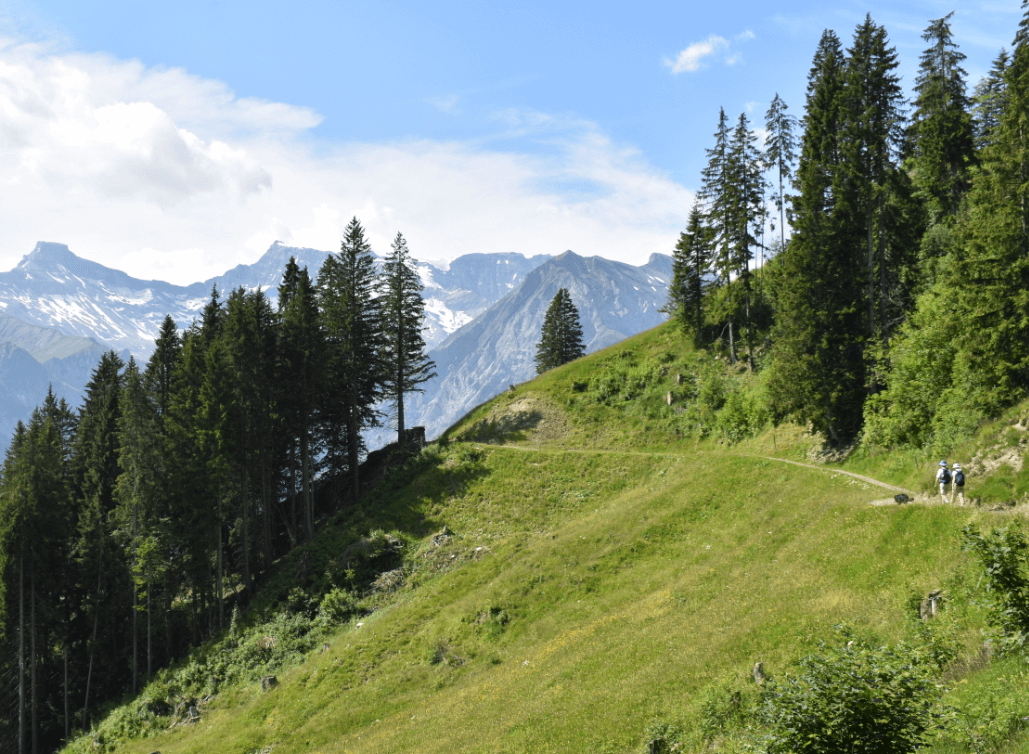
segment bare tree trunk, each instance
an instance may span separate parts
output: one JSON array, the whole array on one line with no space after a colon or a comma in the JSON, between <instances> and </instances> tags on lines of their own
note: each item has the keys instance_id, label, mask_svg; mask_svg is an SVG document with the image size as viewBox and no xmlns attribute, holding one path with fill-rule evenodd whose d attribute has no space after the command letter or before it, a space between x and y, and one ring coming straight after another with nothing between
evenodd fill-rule
<instances>
[{"instance_id":1,"label":"bare tree trunk","mask_svg":"<svg viewBox=\"0 0 1029 754\"><path fill-rule=\"evenodd\" d=\"M147 676L148 681L152 676L152 624L151 601L152 583L148 577L147 586Z\"/></svg>"},{"instance_id":2,"label":"bare tree trunk","mask_svg":"<svg viewBox=\"0 0 1029 754\"><path fill-rule=\"evenodd\" d=\"M260 448L261 495L263 510L262 522L263 526L263 571L267 573L270 569L272 558L271 517L271 497L270 490L271 486L269 476L270 472L265 445L262 440Z\"/></svg>"},{"instance_id":3,"label":"bare tree trunk","mask_svg":"<svg viewBox=\"0 0 1029 754\"><path fill-rule=\"evenodd\" d=\"M90 649L83 709L83 727L88 729L89 723L89 717L88 708L92 673L95 657L100 608L102 577L103 553L103 538L101 538L98 561L98 576L94 620L94 624Z\"/></svg>"},{"instance_id":4,"label":"bare tree trunk","mask_svg":"<svg viewBox=\"0 0 1029 754\"><path fill-rule=\"evenodd\" d=\"M18 682L18 695L19 699L18 708L18 750L20 754L24 754L26 741L25 720L25 632L24 567L24 544L22 541L19 562L19 639L18 662L19 673Z\"/></svg>"},{"instance_id":5,"label":"bare tree trunk","mask_svg":"<svg viewBox=\"0 0 1029 754\"><path fill-rule=\"evenodd\" d=\"M348 471L351 481L351 504L356 505L360 497L359 460L359 437L358 433L359 427L356 384L351 384L350 393L348 397L349 405L347 430L348 450Z\"/></svg>"},{"instance_id":6,"label":"bare tree trunk","mask_svg":"<svg viewBox=\"0 0 1029 754\"><path fill-rule=\"evenodd\" d=\"M244 451L243 474L243 489L242 502L243 524L243 560L244 582L248 599L251 595L250 551L249 534L249 477L246 460L246 454Z\"/></svg>"},{"instance_id":7,"label":"bare tree trunk","mask_svg":"<svg viewBox=\"0 0 1029 754\"><path fill-rule=\"evenodd\" d=\"M309 441L306 424L303 429L301 450L302 456L302 488L304 504L304 511L307 537L308 541L314 538L313 494L311 489L310 476Z\"/></svg>"},{"instance_id":8,"label":"bare tree trunk","mask_svg":"<svg viewBox=\"0 0 1029 754\"><path fill-rule=\"evenodd\" d=\"M295 444L291 442L290 447L290 473L291 477L290 498L290 520L292 524L289 533L291 547L295 547L297 543L297 538L296 534L299 530L299 525L297 517L297 478L296 455L296 448Z\"/></svg>"},{"instance_id":9,"label":"bare tree trunk","mask_svg":"<svg viewBox=\"0 0 1029 754\"><path fill-rule=\"evenodd\" d=\"M219 628L223 628L224 622L223 569L222 523L221 500L219 495L217 530L217 559L216 588L219 616L218 614Z\"/></svg>"},{"instance_id":10,"label":"bare tree trunk","mask_svg":"<svg viewBox=\"0 0 1029 754\"><path fill-rule=\"evenodd\" d=\"M36 602L35 575L34 570L30 575L31 633L31 707L32 729L32 754L38 754L38 736L39 728L38 713L37 642Z\"/></svg>"}]
</instances>

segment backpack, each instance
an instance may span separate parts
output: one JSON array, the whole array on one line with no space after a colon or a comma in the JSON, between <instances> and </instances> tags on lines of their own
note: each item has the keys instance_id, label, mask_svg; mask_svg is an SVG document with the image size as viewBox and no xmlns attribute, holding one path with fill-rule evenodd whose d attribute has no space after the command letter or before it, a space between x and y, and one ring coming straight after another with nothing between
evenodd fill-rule
<instances>
[{"instance_id":1,"label":"backpack","mask_svg":"<svg viewBox=\"0 0 1029 754\"><path fill-rule=\"evenodd\" d=\"M941 478L941 483L946 485L951 483L951 474L949 469L944 468Z\"/></svg>"},{"instance_id":2,"label":"backpack","mask_svg":"<svg viewBox=\"0 0 1029 754\"><path fill-rule=\"evenodd\" d=\"M957 470L954 474L954 483L958 486L964 486L965 482L964 474L962 470Z\"/></svg>"}]
</instances>

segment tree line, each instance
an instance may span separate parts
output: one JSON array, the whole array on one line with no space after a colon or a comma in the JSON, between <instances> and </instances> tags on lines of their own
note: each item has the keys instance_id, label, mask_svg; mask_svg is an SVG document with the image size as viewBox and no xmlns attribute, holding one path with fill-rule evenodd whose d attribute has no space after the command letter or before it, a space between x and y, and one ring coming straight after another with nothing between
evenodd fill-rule
<instances>
[{"instance_id":1,"label":"tree line","mask_svg":"<svg viewBox=\"0 0 1029 754\"><path fill-rule=\"evenodd\" d=\"M749 367L764 370L769 409L776 419L806 421L833 445L845 446L859 439L889 448L902 445L943 450L1029 391L1029 49L1029 13L1020 21L1011 52L1003 50L970 95L949 15L928 23L912 101L905 98L897 72L898 58L885 30L868 16L855 30L848 48L831 29L821 34L808 76L804 115L797 121L777 94L766 115L763 149L744 113L733 126L721 111L697 200L675 248L669 310L698 344L723 341L733 362L744 344Z\"/></svg>"},{"instance_id":2,"label":"tree line","mask_svg":"<svg viewBox=\"0 0 1029 754\"><path fill-rule=\"evenodd\" d=\"M98 708L127 691L136 692L147 677L226 625L233 605L248 600L255 582L282 553L314 536L317 518L359 499L362 431L394 418L401 442L405 439L404 396L435 376L421 333L424 316L421 285L404 238L399 233L379 266L356 217L346 228L340 252L328 256L314 279L291 258L283 274L276 309L261 290L236 289L223 301L215 288L199 319L182 331L166 316L150 360L143 366L109 351L94 370L83 405L76 411L50 393L25 426L19 422L0 473L0 739L4 751L19 752L53 750L76 729L87 729Z\"/></svg>"}]
</instances>

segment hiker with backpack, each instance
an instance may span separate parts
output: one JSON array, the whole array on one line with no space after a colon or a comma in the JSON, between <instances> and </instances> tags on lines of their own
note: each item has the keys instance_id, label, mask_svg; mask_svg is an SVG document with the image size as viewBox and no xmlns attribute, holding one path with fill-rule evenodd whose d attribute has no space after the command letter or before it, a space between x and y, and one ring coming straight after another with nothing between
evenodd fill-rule
<instances>
[{"instance_id":1,"label":"hiker with backpack","mask_svg":"<svg viewBox=\"0 0 1029 754\"><path fill-rule=\"evenodd\" d=\"M963 507L965 503L964 487L965 483L965 476L960 464L955 462L953 470L953 477L952 482L953 484L951 500L952 505L956 497L960 497L960 501L959 505Z\"/></svg>"},{"instance_id":2,"label":"hiker with backpack","mask_svg":"<svg viewBox=\"0 0 1029 754\"><path fill-rule=\"evenodd\" d=\"M936 475L936 480L939 485L941 498L943 503L947 503L947 491L952 481L951 472L945 460L941 460Z\"/></svg>"}]
</instances>

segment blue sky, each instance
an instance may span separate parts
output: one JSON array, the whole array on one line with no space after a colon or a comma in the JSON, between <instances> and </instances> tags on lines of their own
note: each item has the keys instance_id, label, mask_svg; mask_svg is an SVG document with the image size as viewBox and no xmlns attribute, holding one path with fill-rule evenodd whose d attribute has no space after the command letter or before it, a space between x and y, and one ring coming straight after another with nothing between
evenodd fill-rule
<instances>
[{"instance_id":1,"label":"blue sky","mask_svg":"<svg viewBox=\"0 0 1029 754\"><path fill-rule=\"evenodd\" d=\"M955 11L952 23L973 86L1013 35L1021 13L1017 3L859 2L588 3L192 2L163 3L14 0L0 14L0 153L0 199L17 217L0 238L0 269L10 268L38 240L64 241L80 254L139 275L188 282L257 258L273 240L333 249L348 218L360 216L380 251L399 229L422 258L445 259L475 251L559 253L565 249L641 263L654 251L669 253L686 216L720 106L733 118L746 111L757 129L776 91L800 117L807 71L820 32L833 27L846 43L866 12L886 28L900 56L905 87L912 85L927 21Z\"/></svg>"}]
</instances>

